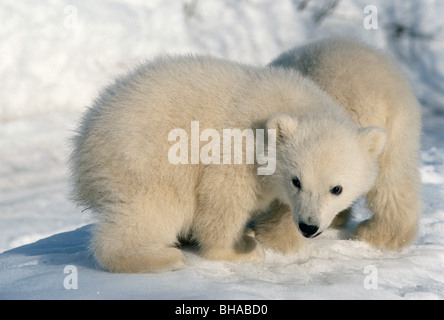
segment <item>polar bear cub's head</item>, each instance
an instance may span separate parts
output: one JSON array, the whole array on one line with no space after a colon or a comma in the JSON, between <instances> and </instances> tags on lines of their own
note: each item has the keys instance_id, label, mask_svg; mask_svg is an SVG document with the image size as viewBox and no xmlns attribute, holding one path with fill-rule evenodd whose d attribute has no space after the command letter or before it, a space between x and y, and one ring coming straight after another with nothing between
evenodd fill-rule
<instances>
[{"instance_id":1,"label":"polar bear cub's head","mask_svg":"<svg viewBox=\"0 0 444 320\"><path fill-rule=\"evenodd\" d=\"M359 128L351 121L333 117L315 116L296 117L279 113L267 121L267 128L276 130L277 141L276 148L277 168L272 178L284 198L291 206L293 213L293 220L305 237L315 237L328 228L335 216L340 212L348 208L360 196L368 192L374 183L378 171L377 159L384 147L386 139L385 131L377 127Z\"/></svg>"}]
</instances>

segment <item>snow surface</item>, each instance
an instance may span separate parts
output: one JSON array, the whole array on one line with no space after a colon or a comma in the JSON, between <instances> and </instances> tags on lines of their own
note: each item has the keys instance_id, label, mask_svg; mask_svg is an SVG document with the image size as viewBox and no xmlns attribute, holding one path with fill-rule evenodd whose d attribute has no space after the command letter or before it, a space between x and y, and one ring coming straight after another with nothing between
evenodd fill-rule
<instances>
[{"instance_id":1,"label":"snow surface","mask_svg":"<svg viewBox=\"0 0 444 320\"><path fill-rule=\"evenodd\" d=\"M363 25L365 1L342 0L329 12L325 6L335 1L280 0L276 1L254 0L233 1L199 0L143 0L49 1L3 0L0 4L0 154L0 253L0 299L359 299L444 299L444 69L444 21L444 3L440 1L372 1L378 10L378 30L365 30ZM389 52L399 61L423 106L424 128L421 155L422 196L423 206L418 238L412 246L397 252L376 249L348 237L354 226L369 215L362 200L357 202L353 220L344 231L331 230L310 241L306 249L293 256L284 256L268 251L263 263L232 263L203 260L190 247L185 250L189 266L184 270L162 274L110 274L97 267L88 250L89 229L92 218L68 200L69 186L68 167L69 141L81 113L103 87L116 76L143 59L166 53L205 53L256 65L264 65L284 50L311 40L336 34L355 36ZM73 275L77 276L77 289L66 289L64 284ZM76 273L64 273L65 266L76 266ZM368 288L370 278L378 288Z\"/></svg>"}]
</instances>

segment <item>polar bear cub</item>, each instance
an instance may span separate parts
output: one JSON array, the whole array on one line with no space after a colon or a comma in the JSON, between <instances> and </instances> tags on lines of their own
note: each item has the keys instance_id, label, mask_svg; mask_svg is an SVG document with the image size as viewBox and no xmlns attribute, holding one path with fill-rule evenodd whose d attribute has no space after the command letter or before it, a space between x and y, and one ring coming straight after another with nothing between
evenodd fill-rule
<instances>
[{"instance_id":1,"label":"polar bear cub","mask_svg":"<svg viewBox=\"0 0 444 320\"><path fill-rule=\"evenodd\" d=\"M198 242L201 255L207 258L237 261L262 259L263 250L256 240L245 233L245 226L252 217L266 210L276 211L291 233L280 235L280 245L297 249L306 237L314 237L327 228L337 213L349 207L355 199L371 190L378 173L377 158L386 140L386 133L378 127L359 128L346 111L313 83L295 71L278 68L257 68L208 57L185 56L160 58L143 64L105 89L84 116L75 138L71 161L74 198L82 205L96 212L97 222L93 231L91 247L98 262L104 269L115 272L161 272L184 268L185 256L177 245L179 239L190 239ZM228 129L238 129L242 132L257 132L256 139L241 137L242 151L240 158L226 157L234 151L227 150L221 138ZM273 170L260 175L258 169L264 166L263 155L275 155ZM248 162L247 144L244 140L252 141L259 150L252 161ZM211 157L212 161L198 161L203 154ZM193 125L197 122L202 133L193 132ZM264 135L263 144L258 137L261 131ZM217 161L217 150L224 158Z\"/></svg>"},{"instance_id":2,"label":"polar bear cub","mask_svg":"<svg viewBox=\"0 0 444 320\"><path fill-rule=\"evenodd\" d=\"M420 107L410 87L394 63L375 50L359 42L349 39L333 39L319 41L284 53L274 60L270 66L297 70L315 82L339 104L340 104L359 127L377 126L385 130L388 138L385 146L378 158L379 172L376 181L367 195L367 204L373 215L370 219L359 224L353 235L378 247L398 249L412 242L416 236L420 207L419 149L421 125ZM272 222L267 224L265 217L256 225L263 227L258 234L269 238L270 229L274 229L275 235L281 233L276 226L279 216L267 218ZM273 242L280 243L279 239L273 238Z\"/></svg>"}]
</instances>

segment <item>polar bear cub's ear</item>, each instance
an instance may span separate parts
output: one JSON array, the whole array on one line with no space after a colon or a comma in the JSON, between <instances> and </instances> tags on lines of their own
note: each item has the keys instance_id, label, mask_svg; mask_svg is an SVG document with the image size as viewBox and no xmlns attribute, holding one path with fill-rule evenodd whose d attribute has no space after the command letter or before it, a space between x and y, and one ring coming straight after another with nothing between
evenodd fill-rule
<instances>
[{"instance_id":1,"label":"polar bear cub's ear","mask_svg":"<svg viewBox=\"0 0 444 320\"><path fill-rule=\"evenodd\" d=\"M365 127L359 129L360 141L366 146L371 155L377 156L381 153L386 143L387 135L385 131L379 127L373 126L371 127Z\"/></svg>"},{"instance_id":2,"label":"polar bear cub's ear","mask_svg":"<svg viewBox=\"0 0 444 320\"><path fill-rule=\"evenodd\" d=\"M287 114L276 114L269 119L266 124L267 129L275 129L276 131L276 135L278 138L282 138L287 136L293 132L294 132L298 124L297 120L291 116Z\"/></svg>"}]
</instances>

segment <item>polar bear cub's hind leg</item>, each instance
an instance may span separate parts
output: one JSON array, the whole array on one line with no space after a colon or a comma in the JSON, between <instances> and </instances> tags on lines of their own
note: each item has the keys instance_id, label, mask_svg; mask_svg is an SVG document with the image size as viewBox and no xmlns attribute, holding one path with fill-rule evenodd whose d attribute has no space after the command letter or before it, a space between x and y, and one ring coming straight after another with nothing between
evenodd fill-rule
<instances>
[{"instance_id":1,"label":"polar bear cub's hind leg","mask_svg":"<svg viewBox=\"0 0 444 320\"><path fill-rule=\"evenodd\" d=\"M113 272L122 273L144 273L148 272L153 273L172 271L181 269L186 266L186 261L185 256L181 250L175 247L173 243L147 242L141 237L135 238L133 232L130 237L125 237L125 232L119 235L115 225L105 223L95 227L92 243L92 247L96 259L103 269ZM133 229L133 227L127 227L127 231ZM122 223L117 228L123 228Z\"/></svg>"}]
</instances>

